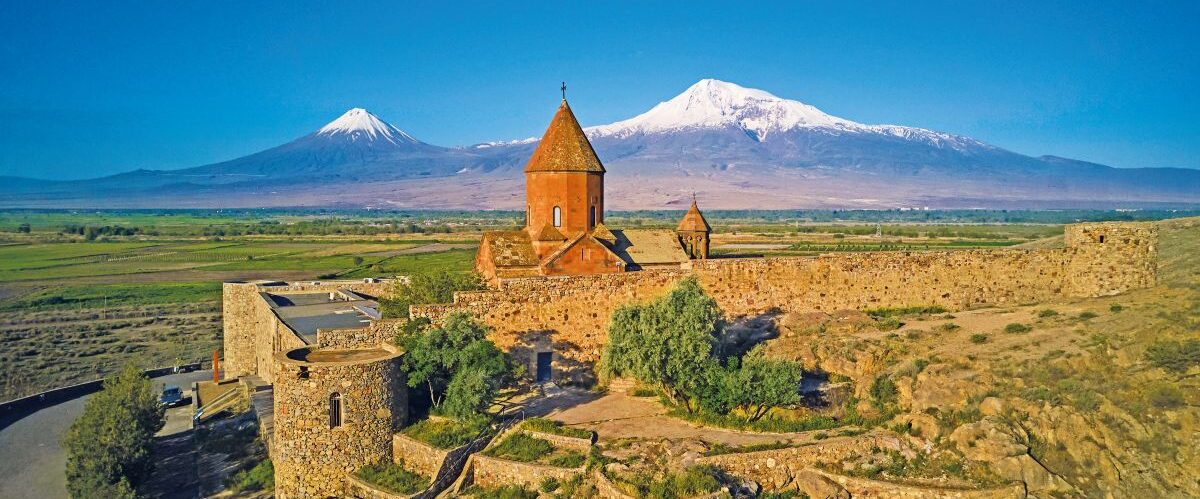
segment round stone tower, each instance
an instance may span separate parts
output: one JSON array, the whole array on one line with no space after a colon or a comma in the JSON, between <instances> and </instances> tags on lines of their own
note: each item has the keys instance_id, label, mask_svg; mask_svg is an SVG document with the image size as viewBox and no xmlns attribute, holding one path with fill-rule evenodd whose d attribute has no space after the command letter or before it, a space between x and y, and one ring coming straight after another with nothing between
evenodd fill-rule
<instances>
[{"instance_id":1,"label":"round stone tower","mask_svg":"<svg viewBox=\"0 0 1200 499\"><path fill-rule=\"evenodd\" d=\"M404 375L400 367L401 352L388 344L376 347L344 350L324 349L308 346L276 354L277 372L274 385L274 426L272 456L275 469L276 497L283 499L317 497L338 497L344 495L345 477L367 465L392 460L392 436L402 425L406 416L407 405Z\"/></svg>"}]
</instances>

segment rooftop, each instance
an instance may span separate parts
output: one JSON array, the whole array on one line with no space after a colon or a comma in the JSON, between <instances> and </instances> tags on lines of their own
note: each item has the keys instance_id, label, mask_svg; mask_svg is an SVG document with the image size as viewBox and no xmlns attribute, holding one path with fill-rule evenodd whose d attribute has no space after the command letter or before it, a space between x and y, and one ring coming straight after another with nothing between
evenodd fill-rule
<instances>
[{"instance_id":1,"label":"rooftop","mask_svg":"<svg viewBox=\"0 0 1200 499\"><path fill-rule=\"evenodd\" d=\"M565 99L561 103L548 128L526 166L525 173L538 172L572 172L605 173L604 168Z\"/></svg>"},{"instance_id":2,"label":"rooftop","mask_svg":"<svg viewBox=\"0 0 1200 499\"><path fill-rule=\"evenodd\" d=\"M373 299L349 290L339 290L335 292L278 293L262 292L262 296L285 324L294 331L308 344L315 344L317 329L342 329L363 328L379 317L379 303Z\"/></svg>"}]
</instances>

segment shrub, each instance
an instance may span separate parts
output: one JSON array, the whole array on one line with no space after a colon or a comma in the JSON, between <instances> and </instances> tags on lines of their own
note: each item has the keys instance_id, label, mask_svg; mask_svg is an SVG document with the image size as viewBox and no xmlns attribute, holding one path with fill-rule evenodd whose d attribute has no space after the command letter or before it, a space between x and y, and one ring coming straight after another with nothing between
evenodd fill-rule
<instances>
[{"instance_id":1,"label":"shrub","mask_svg":"<svg viewBox=\"0 0 1200 499\"><path fill-rule=\"evenodd\" d=\"M429 479L421 475L406 469L402 461L398 463L385 462L365 467L356 474L365 481L400 494L413 494L426 488L429 483Z\"/></svg>"},{"instance_id":2,"label":"shrub","mask_svg":"<svg viewBox=\"0 0 1200 499\"><path fill-rule=\"evenodd\" d=\"M970 336L970 341L975 344L981 344L987 342L989 338L986 334L979 333L975 333Z\"/></svg>"},{"instance_id":3,"label":"shrub","mask_svg":"<svg viewBox=\"0 0 1200 499\"><path fill-rule=\"evenodd\" d=\"M1018 323L1010 323L1005 326L1004 332L1010 334L1021 334L1029 332L1032 328L1024 324Z\"/></svg>"},{"instance_id":4,"label":"shrub","mask_svg":"<svg viewBox=\"0 0 1200 499\"><path fill-rule=\"evenodd\" d=\"M1123 306L1119 304L1114 304L1110 306L1110 311L1114 313L1118 313L1122 311L1123 310Z\"/></svg>"},{"instance_id":5,"label":"shrub","mask_svg":"<svg viewBox=\"0 0 1200 499\"><path fill-rule=\"evenodd\" d=\"M1182 342L1174 341L1159 341L1149 346L1144 354L1145 359L1153 365L1176 375L1181 375L1185 373L1193 366L1200 365L1200 340L1190 339Z\"/></svg>"},{"instance_id":6,"label":"shrub","mask_svg":"<svg viewBox=\"0 0 1200 499\"><path fill-rule=\"evenodd\" d=\"M932 314L936 314L943 313L947 311L944 307L933 305L929 306L918 306L900 307L880 308L864 310L866 314L875 317L887 317L907 315Z\"/></svg>"},{"instance_id":7,"label":"shrub","mask_svg":"<svg viewBox=\"0 0 1200 499\"><path fill-rule=\"evenodd\" d=\"M1079 314L1078 318L1082 320L1089 320L1093 318L1098 317L1098 314L1090 311L1086 311Z\"/></svg>"},{"instance_id":8,"label":"shrub","mask_svg":"<svg viewBox=\"0 0 1200 499\"><path fill-rule=\"evenodd\" d=\"M560 485L557 480L553 477L548 477L540 483L539 490L545 493L551 493L558 489Z\"/></svg>"},{"instance_id":9,"label":"shrub","mask_svg":"<svg viewBox=\"0 0 1200 499\"><path fill-rule=\"evenodd\" d=\"M621 481L627 483L637 490L635 496L640 497L662 499L669 499L689 497L714 492L720 487L721 483L718 479L720 472L716 467L700 465L689 467L681 473L669 474L656 481L649 473L639 473L623 477Z\"/></svg>"},{"instance_id":10,"label":"shrub","mask_svg":"<svg viewBox=\"0 0 1200 499\"><path fill-rule=\"evenodd\" d=\"M960 326L956 324L951 322L947 322L938 327L944 332L951 332L960 329Z\"/></svg>"},{"instance_id":11,"label":"shrub","mask_svg":"<svg viewBox=\"0 0 1200 499\"><path fill-rule=\"evenodd\" d=\"M903 326L903 323L898 319L894 317L885 317L876 321L875 326L881 331L889 331L897 329Z\"/></svg>"},{"instance_id":12,"label":"shrub","mask_svg":"<svg viewBox=\"0 0 1200 499\"><path fill-rule=\"evenodd\" d=\"M1165 382L1158 382L1150 385L1148 389L1147 396L1148 401L1154 406L1163 409L1172 409L1180 407L1185 404L1183 393L1175 385Z\"/></svg>"},{"instance_id":13,"label":"shrub","mask_svg":"<svg viewBox=\"0 0 1200 499\"><path fill-rule=\"evenodd\" d=\"M1056 310L1050 309L1045 309L1038 312L1038 317L1043 318L1047 318L1056 316L1059 314Z\"/></svg>"}]
</instances>

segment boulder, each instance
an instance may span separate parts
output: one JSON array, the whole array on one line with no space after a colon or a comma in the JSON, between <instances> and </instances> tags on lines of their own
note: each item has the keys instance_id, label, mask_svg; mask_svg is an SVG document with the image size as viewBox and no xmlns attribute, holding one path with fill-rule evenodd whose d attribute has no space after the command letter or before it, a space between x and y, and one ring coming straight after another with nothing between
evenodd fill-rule
<instances>
[{"instance_id":1,"label":"boulder","mask_svg":"<svg viewBox=\"0 0 1200 499\"><path fill-rule=\"evenodd\" d=\"M811 499L850 499L851 495L841 485L819 473L809 470L804 470L795 476L796 488L805 494Z\"/></svg>"},{"instance_id":2,"label":"boulder","mask_svg":"<svg viewBox=\"0 0 1200 499\"><path fill-rule=\"evenodd\" d=\"M988 397L980 402L979 407L982 414L987 415L996 416L1000 415L1004 412L1005 406L1004 401L996 397Z\"/></svg>"}]
</instances>

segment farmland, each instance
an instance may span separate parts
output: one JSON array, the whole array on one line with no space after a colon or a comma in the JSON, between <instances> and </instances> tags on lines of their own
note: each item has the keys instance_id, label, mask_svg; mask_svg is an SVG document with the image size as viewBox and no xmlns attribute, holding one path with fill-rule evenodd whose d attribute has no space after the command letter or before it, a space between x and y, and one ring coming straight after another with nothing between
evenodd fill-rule
<instances>
[{"instance_id":1,"label":"farmland","mask_svg":"<svg viewBox=\"0 0 1200 499\"><path fill-rule=\"evenodd\" d=\"M220 282L231 280L266 279L297 280L382 277L437 270L469 271L480 235L487 230L516 228L523 214L508 212L400 212L388 213L309 211L42 211L16 210L0 213L0 377L0 401L101 376L131 360L147 367L206 359L220 344ZM911 251L1055 244L1063 224L1079 220L1131 218L1124 212L717 212L707 214L714 229L713 257L804 255L848 251ZM612 212L604 222L614 227L674 227L680 212ZM1137 214L1156 218L1190 213Z\"/></svg>"}]
</instances>

